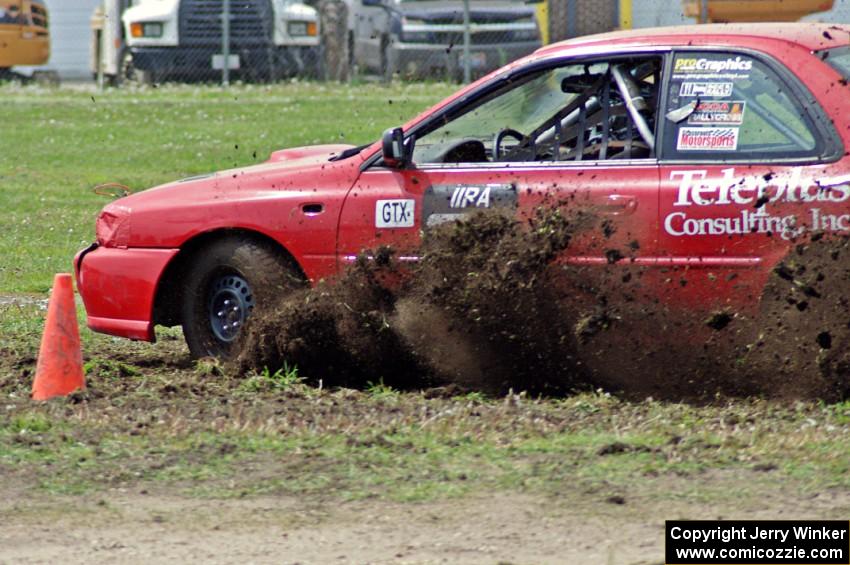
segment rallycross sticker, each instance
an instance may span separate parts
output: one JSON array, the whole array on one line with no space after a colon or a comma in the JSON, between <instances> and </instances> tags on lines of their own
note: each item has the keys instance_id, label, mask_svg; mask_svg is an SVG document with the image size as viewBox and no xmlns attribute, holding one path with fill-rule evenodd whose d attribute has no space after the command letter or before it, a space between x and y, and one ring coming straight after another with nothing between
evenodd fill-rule
<instances>
[{"instance_id":1,"label":"rallycross sticker","mask_svg":"<svg viewBox=\"0 0 850 565\"><path fill-rule=\"evenodd\" d=\"M677 150L682 151L732 151L737 149L738 142L739 130L731 127L725 128L707 127L709 128L683 127L679 130L677 146Z\"/></svg>"},{"instance_id":2,"label":"rallycross sticker","mask_svg":"<svg viewBox=\"0 0 850 565\"><path fill-rule=\"evenodd\" d=\"M474 209L485 209L493 207L515 207L517 202L517 194L515 186L511 184L478 184L474 185L433 185L427 188L423 196L423 226L429 227L450 221L458 220Z\"/></svg>"},{"instance_id":3,"label":"rallycross sticker","mask_svg":"<svg viewBox=\"0 0 850 565\"><path fill-rule=\"evenodd\" d=\"M378 200L376 203L375 222L376 228L407 228L414 227L415 221L415 200L411 199L402 199L398 200Z\"/></svg>"},{"instance_id":4,"label":"rallycross sticker","mask_svg":"<svg viewBox=\"0 0 850 565\"><path fill-rule=\"evenodd\" d=\"M688 118L688 123L695 125L733 125L737 126L743 124L744 111L747 103L743 101L706 101L698 103L695 110Z\"/></svg>"},{"instance_id":5,"label":"rallycross sticker","mask_svg":"<svg viewBox=\"0 0 850 565\"><path fill-rule=\"evenodd\" d=\"M732 95L734 87L733 82L683 82L681 85L679 95L683 97L699 97L726 98Z\"/></svg>"}]
</instances>

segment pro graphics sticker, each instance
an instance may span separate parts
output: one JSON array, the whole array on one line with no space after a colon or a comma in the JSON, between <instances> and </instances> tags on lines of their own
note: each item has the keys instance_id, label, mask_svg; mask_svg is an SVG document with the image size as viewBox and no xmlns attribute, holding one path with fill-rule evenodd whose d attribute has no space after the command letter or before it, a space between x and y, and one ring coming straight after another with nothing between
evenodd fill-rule
<instances>
[{"instance_id":1,"label":"pro graphics sticker","mask_svg":"<svg viewBox=\"0 0 850 565\"><path fill-rule=\"evenodd\" d=\"M688 118L688 123L696 125L733 125L738 126L743 123L744 112L746 105L746 101L705 101L698 103L695 110Z\"/></svg>"},{"instance_id":2,"label":"pro graphics sticker","mask_svg":"<svg viewBox=\"0 0 850 565\"><path fill-rule=\"evenodd\" d=\"M678 151L732 151L737 149L739 132L738 128L728 127L724 128L716 127L682 127L679 131L677 146Z\"/></svg>"},{"instance_id":3,"label":"pro graphics sticker","mask_svg":"<svg viewBox=\"0 0 850 565\"><path fill-rule=\"evenodd\" d=\"M676 59L674 67L674 78L697 79L721 79L734 80L747 79L753 66L753 61L739 56L734 58L712 59L705 57L680 57Z\"/></svg>"}]
</instances>

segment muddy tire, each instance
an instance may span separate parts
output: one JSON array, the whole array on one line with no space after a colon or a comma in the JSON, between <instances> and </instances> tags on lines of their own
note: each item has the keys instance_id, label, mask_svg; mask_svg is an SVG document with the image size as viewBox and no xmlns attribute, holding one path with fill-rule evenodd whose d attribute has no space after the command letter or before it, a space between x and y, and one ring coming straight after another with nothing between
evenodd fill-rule
<instances>
[{"instance_id":1,"label":"muddy tire","mask_svg":"<svg viewBox=\"0 0 850 565\"><path fill-rule=\"evenodd\" d=\"M263 311L282 296L304 285L304 278L294 261L269 245L247 237L233 237L217 241L197 253L188 269L183 295L182 314L184 335L192 357L215 357L227 360L237 354L243 327L249 316Z\"/></svg>"}]
</instances>

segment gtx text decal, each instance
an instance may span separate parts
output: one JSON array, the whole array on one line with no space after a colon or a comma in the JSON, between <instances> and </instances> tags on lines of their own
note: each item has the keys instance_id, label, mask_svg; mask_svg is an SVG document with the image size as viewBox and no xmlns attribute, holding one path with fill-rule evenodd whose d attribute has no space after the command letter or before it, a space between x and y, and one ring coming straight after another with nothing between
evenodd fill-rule
<instances>
[{"instance_id":1,"label":"gtx text decal","mask_svg":"<svg viewBox=\"0 0 850 565\"><path fill-rule=\"evenodd\" d=\"M433 185L427 188L423 196L423 226L428 227L462 218L470 211L495 207L516 207L517 199L516 187L511 184L464 184L462 185Z\"/></svg>"},{"instance_id":2,"label":"gtx text decal","mask_svg":"<svg viewBox=\"0 0 850 565\"><path fill-rule=\"evenodd\" d=\"M803 178L803 169L797 166L781 178L770 175L737 175L734 168L723 169L721 177L710 178L706 170L672 171L669 179L680 181L672 206L679 209L671 212L662 220L666 233L674 237L716 235L776 234L787 240L797 237L807 230L850 233L850 215L844 207L836 212L836 205L850 201L850 176L831 179L822 179L816 182ZM720 205L732 213L718 217L710 211L707 217L699 213L700 209L712 210ZM787 204L805 205L804 210L793 210ZM781 204L781 212L775 215L771 209Z\"/></svg>"},{"instance_id":3,"label":"gtx text decal","mask_svg":"<svg viewBox=\"0 0 850 565\"><path fill-rule=\"evenodd\" d=\"M377 228L409 228L414 226L415 220L415 200L411 199L400 199L396 200L380 200L376 201L375 224Z\"/></svg>"}]
</instances>

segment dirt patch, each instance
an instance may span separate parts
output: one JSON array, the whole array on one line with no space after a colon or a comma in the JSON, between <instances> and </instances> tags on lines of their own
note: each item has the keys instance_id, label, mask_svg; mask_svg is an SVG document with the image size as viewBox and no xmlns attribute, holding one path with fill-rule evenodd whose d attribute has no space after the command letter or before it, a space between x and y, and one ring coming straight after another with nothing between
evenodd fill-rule
<instances>
[{"instance_id":1,"label":"dirt patch","mask_svg":"<svg viewBox=\"0 0 850 565\"><path fill-rule=\"evenodd\" d=\"M4 488L0 513L5 519L0 537L0 559L18 563L75 563L155 561L226 563L241 562L268 563L565 563L655 564L663 561L664 519L772 519L784 515L799 519L843 519L850 507L846 493L805 493L786 488L776 497L776 485L755 474L709 473L701 477L706 492L733 492L737 495L713 501L709 508L687 496L687 484L676 478L642 484L621 494L612 494L573 487L554 497L500 493L462 499L415 504L401 504L372 500L331 504L291 497L263 497L216 500L193 499L155 490L139 492L108 491L88 499L45 498ZM657 493L663 488L666 498Z\"/></svg>"},{"instance_id":2,"label":"dirt patch","mask_svg":"<svg viewBox=\"0 0 850 565\"><path fill-rule=\"evenodd\" d=\"M645 278L656 275L630 261L640 244L604 251L609 265L577 266L555 262L575 237L593 233L599 246L609 238L605 223L588 216L569 217L554 209L521 223L510 216L491 211L428 232L423 241L421 261L413 267L398 266L390 249L376 250L374 262L363 259L334 287L321 286L288 298L267 318L253 321L238 362L241 372L296 365L315 381L351 385L380 380L401 388L451 383L462 388L502 394L511 389L550 394L600 387L635 397L711 400L717 395L841 399L850 391L850 359L848 355L850 256L847 238L818 238L799 246L771 275L760 310L725 308L711 312L685 306L672 307Z\"/></svg>"}]
</instances>

